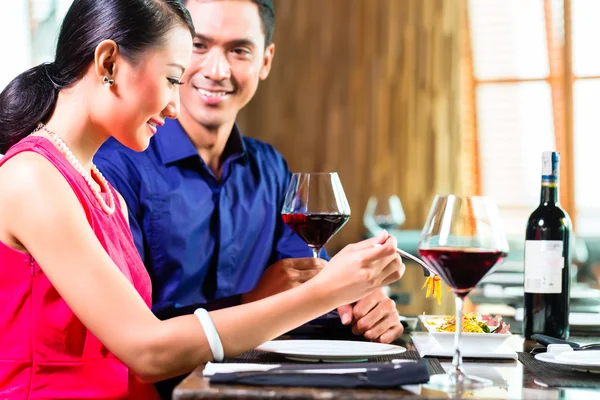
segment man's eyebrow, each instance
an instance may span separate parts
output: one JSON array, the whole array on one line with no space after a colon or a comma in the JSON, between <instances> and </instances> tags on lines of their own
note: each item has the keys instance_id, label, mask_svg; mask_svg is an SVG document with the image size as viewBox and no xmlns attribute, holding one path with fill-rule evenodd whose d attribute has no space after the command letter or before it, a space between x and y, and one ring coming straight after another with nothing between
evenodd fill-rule
<instances>
[{"instance_id":1,"label":"man's eyebrow","mask_svg":"<svg viewBox=\"0 0 600 400\"><path fill-rule=\"evenodd\" d=\"M235 39L228 42L228 44L236 46L247 46L256 47L255 41L249 38L241 38L239 39ZM212 38L208 36L196 32L195 34L195 38L203 41L209 43L215 42L216 41Z\"/></svg>"},{"instance_id":2,"label":"man's eyebrow","mask_svg":"<svg viewBox=\"0 0 600 400\"><path fill-rule=\"evenodd\" d=\"M195 39L199 39L203 41L211 43L214 42L214 39L210 37L197 32L196 32L194 36L195 36Z\"/></svg>"},{"instance_id":3,"label":"man's eyebrow","mask_svg":"<svg viewBox=\"0 0 600 400\"><path fill-rule=\"evenodd\" d=\"M246 38L242 39L237 39L230 42L232 45L237 46L244 46L255 47L255 43L253 40Z\"/></svg>"}]
</instances>

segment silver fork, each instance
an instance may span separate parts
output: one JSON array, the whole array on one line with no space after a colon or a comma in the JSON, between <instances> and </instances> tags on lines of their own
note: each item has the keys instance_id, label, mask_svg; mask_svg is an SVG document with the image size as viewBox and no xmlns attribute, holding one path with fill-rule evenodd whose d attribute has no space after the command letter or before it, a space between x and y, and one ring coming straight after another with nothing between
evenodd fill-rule
<instances>
[{"instance_id":1,"label":"silver fork","mask_svg":"<svg viewBox=\"0 0 600 400\"><path fill-rule=\"evenodd\" d=\"M264 371L242 371L233 373L237 378L252 377L278 375L287 375L310 374L320 374L353 376L366 381L367 377L363 374L367 372L401 369L403 365L399 364L397 365L392 365L383 367L367 368L356 368L357 372L347 372L335 373L327 372L326 368L312 369L309 367L305 369L282 369L276 368ZM347 368L352 370L353 368Z\"/></svg>"},{"instance_id":2,"label":"silver fork","mask_svg":"<svg viewBox=\"0 0 600 400\"><path fill-rule=\"evenodd\" d=\"M398 248L396 248L396 252L400 254L400 255L413 261L417 263L423 267L424 276L436 275L435 274L427 264L420 259L405 251Z\"/></svg>"},{"instance_id":3,"label":"silver fork","mask_svg":"<svg viewBox=\"0 0 600 400\"><path fill-rule=\"evenodd\" d=\"M424 262L420 259L405 251L398 248L396 248L396 252L402 256L411 260L417 263L423 268L424 276L436 275L434 271ZM381 246L381 244L377 244L374 246Z\"/></svg>"},{"instance_id":4,"label":"silver fork","mask_svg":"<svg viewBox=\"0 0 600 400\"><path fill-rule=\"evenodd\" d=\"M600 350L600 343L592 343L594 344L590 344L582 345L578 347L574 347L572 346L574 351L596 350ZM540 353L546 352L547 351L547 347L545 346L543 347L539 347L535 348L530 351L530 354L534 355Z\"/></svg>"},{"instance_id":5,"label":"silver fork","mask_svg":"<svg viewBox=\"0 0 600 400\"><path fill-rule=\"evenodd\" d=\"M584 345L574 349L575 351L580 350L600 350L600 343L593 343L595 344L590 344Z\"/></svg>"}]
</instances>

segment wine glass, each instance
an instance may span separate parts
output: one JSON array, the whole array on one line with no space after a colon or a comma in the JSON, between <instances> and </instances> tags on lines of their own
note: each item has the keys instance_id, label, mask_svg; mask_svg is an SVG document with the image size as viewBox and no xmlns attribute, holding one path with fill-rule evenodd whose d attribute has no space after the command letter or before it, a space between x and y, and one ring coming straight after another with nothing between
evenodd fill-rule
<instances>
[{"instance_id":1,"label":"wine glass","mask_svg":"<svg viewBox=\"0 0 600 400\"><path fill-rule=\"evenodd\" d=\"M314 258L319 258L320 251L332 236L336 234L348 220L350 216L350 209L341 183L338 174L334 173L294 173L288 186L282 210L282 217L284 222L307 243L312 250Z\"/></svg>"},{"instance_id":2,"label":"wine glass","mask_svg":"<svg viewBox=\"0 0 600 400\"><path fill-rule=\"evenodd\" d=\"M406 220L403 208L399 196L393 195L381 200L374 196L370 197L367 204L363 218L364 225L366 226L373 235L377 235L382 230L387 230L401 226Z\"/></svg>"},{"instance_id":3,"label":"wine glass","mask_svg":"<svg viewBox=\"0 0 600 400\"><path fill-rule=\"evenodd\" d=\"M446 375L434 375L427 386L446 391L452 391L470 389L492 385L490 380L464 374L460 346L463 316L463 301L478 282L507 256L509 249L496 206L492 198L449 195L445 196L437 195L433 201L418 247L420 255L431 268L454 291L456 306L456 322L453 367Z\"/></svg>"}]
</instances>

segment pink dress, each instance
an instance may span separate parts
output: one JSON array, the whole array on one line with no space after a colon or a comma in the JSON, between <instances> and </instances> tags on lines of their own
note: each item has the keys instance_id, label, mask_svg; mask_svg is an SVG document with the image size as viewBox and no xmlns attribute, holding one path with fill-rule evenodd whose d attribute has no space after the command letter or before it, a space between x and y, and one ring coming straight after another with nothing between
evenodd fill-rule
<instances>
[{"instance_id":1,"label":"pink dress","mask_svg":"<svg viewBox=\"0 0 600 400\"><path fill-rule=\"evenodd\" d=\"M0 399L120 399L131 398L149 399L158 398L152 385L141 383L78 319L50 282L38 264L31 256L15 250L0 241ZM150 307L151 303L151 281L137 252L127 223L121 212L120 203L112 188L116 203L116 211L110 216L106 215L83 177L71 166L63 155L47 138L30 136L17 144L0 160L0 166L16 154L26 151L33 151L48 159L62 174L71 186L86 214L89 223L105 250Z\"/></svg>"}]
</instances>

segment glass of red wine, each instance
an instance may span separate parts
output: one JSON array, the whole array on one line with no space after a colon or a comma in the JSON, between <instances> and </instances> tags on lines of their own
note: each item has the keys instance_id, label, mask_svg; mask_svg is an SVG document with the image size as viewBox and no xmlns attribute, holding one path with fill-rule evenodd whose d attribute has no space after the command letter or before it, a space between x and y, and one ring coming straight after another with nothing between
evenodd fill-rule
<instances>
[{"instance_id":1,"label":"glass of red wine","mask_svg":"<svg viewBox=\"0 0 600 400\"><path fill-rule=\"evenodd\" d=\"M338 174L334 173L294 173L288 186L282 210L282 217L284 222L307 243L312 250L314 258L319 258L320 252L330 238L336 234L348 220L350 216L350 209L341 183Z\"/></svg>"},{"instance_id":2,"label":"glass of red wine","mask_svg":"<svg viewBox=\"0 0 600 400\"><path fill-rule=\"evenodd\" d=\"M454 292L456 305L456 322L453 367L446 375L435 375L431 377L428 387L449 392L467 390L492 385L490 380L464 374L460 344L463 316L463 302L470 292L480 281L487 274L507 256L509 249L497 208L493 199L486 197L439 195L434 198L418 247L420 255L431 268Z\"/></svg>"}]
</instances>

